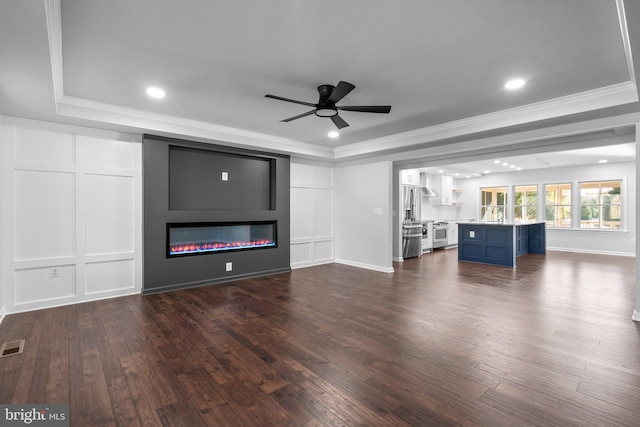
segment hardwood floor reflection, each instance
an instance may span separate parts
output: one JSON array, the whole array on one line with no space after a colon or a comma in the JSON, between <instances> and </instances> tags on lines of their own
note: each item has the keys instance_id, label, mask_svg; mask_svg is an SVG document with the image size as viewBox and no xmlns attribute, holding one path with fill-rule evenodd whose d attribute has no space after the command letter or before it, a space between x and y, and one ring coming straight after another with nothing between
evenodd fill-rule
<instances>
[{"instance_id":1,"label":"hardwood floor reflection","mask_svg":"<svg viewBox=\"0 0 640 427\"><path fill-rule=\"evenodd\" d=\"M640 421L640 325L630 320L634 307L635 259L555 252L519 257L517 269L458 262L455 249L397 263L393 275L334 264L296 270L291 273L148 296L132 296L7 316L0 327L0 342L26 338L25 353L0 359L0 403L70 403L72 425L299 426L365 425L422 426L520 426L524 425L637 426Z\"/></svg>"}]
</instances>

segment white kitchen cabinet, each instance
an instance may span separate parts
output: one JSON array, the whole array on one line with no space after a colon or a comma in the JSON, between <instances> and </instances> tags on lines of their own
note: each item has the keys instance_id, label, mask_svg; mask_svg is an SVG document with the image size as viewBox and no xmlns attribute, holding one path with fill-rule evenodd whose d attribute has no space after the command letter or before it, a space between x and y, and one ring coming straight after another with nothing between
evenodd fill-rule
<instances>
[{"instance_id":1,"label":"white kitchen cabinet","mask_svg":"<svg viewBox=\"0 0 640 427\"><path fill-rule=\"evenodd\" d=\"M453 177L449 175L433 175L429 177L430 179L430 184L432 188L437 192L438 196L435 198L434 203L436 205L445 205L449 206L453 204Z\"/></svg>"},{"instance_id":2,"label":"white kitchen cabinet","mask_svg":"<svg viewBox=\"0 0 640 427\"><path fill-rule=\"evenodd\" d=\"M415 169L400 170L401 176L401 184L406 185L413 185L415 186L420 185L420 174L419 170Z\"/></svg>"}]
</instances>

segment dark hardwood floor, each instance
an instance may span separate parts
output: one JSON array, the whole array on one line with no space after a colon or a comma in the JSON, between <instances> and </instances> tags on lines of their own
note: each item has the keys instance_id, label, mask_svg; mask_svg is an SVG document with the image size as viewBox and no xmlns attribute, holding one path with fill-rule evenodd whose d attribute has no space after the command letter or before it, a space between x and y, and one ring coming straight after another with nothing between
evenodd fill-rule
<instances>
[{"instance_id":1,"label":"dark hardwood floor","mask_svg":"<svg viewBox=\"0 0 640 427\"><path fill-rule=\"evenodd\" d=\"M640 426L640 325L630 320L634 307L635 259L557 252L519 257L517 269L458 262L456 250L441 251L394 265L396 273L385 274L334 264L296 270L291 273L148 296L132 296L7 316L0 326L0 343L25 338L25 353L0 359L0 403L70 403L71 425L288 426L332 426L336 425L405 426Z\"/></svg>"}]
</instances>

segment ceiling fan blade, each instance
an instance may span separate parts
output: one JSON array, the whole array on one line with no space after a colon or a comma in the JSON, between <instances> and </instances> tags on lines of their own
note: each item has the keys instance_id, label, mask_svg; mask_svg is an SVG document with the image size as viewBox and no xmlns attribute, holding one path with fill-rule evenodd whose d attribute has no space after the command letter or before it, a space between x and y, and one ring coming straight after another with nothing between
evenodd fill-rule
<instances>
[{"instance_id":1,"label":"ceiling fan blade","mask_svg":"<svg viewBox=\"0 0 640 427\"><path fill-rule=\"evenodd\" d=\"M389 113L391 109L391 106L336 106L337 110L352 111L356 112L379 113Z\"/></svg>"},{"instance_id":2,"label":"ceiling fan blade","mask_svg":"<svg viewBox=\"0 0 640 427\"><path fill-rule=\"evenodd\" d=\"M349 82L340 81L336 87L333 90L331 94L328 99L328 101L335 103L339 102L343 98L355 88L354 84L347 83Z\"/></svg>"},{"instance_id":3,"label":"ceiling fan blade","mask_svg":"<svg viewBox=\"0 0 640 427\"><path fill-rule=\"evenodd\" d=\"M277 96L268 94L265 97L283 101L299 104L308 106L312 107L316 107L316 104L307 102L290 99Z\"/></svg>"},{"instance_id":4,"label":"ceiling fan blade","mask_svg":"<svg viewBox=\"0 0 640 427\"><path fill-rule=\"evenodd\" d=\"M304 117L315 113L316 110L315 109L304 113L287 119L281 120L281 122L288 122Z\"/></svg>"},{"instance_id":5,"label":"ceiling fan blade","mask_svg":"<svg viewBox=\"0 0 640 427\"><path fill-rule=\"evenodd\" d=\"M347 122L338 115L334 115L336 116L332 116L331 119L338 129L341 129L345 127L348 127L349 125Z\"/></svg>"}]
</instances>

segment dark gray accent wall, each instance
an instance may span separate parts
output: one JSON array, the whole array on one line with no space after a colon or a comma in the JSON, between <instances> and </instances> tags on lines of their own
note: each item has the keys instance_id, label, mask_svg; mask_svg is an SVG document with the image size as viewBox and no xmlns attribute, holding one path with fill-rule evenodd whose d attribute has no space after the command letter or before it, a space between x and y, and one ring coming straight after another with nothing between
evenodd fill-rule
<instances>
[{"instance_id":1,"label":"dark gray accent wall","mask_svg":"<svg viewBox=\"0 0 640 427\"><path fill-rule=\"evenodd\" d=\"M245 155L229 154L222 152L173 146L169 147L169 210L270 210L272 206L272 189L275 184L271 178L275 165L275 159ZM221 174L226 174L228 180L224 181Z\"/></svg>"},{"instance_id":2,"label":"dark gray accent wall","mask_svg":"<svg viewBox=\"0 0 640 427\"><path fill-rule=\"evenodd\" d=\"M290 201L289 197L290 165L289 156L252 151L144 134L143 143L144 244L143 290L144 294L229 281L237 279L290 271ZM237 222L242 221L277 221L277 248L206 254L186 257L168 258L166 248L166 223ZM226 271L226 264L232 262L232 271ZM222 181L222 172L227 172L228 180Z\"/></svg>"}]
</instances>

